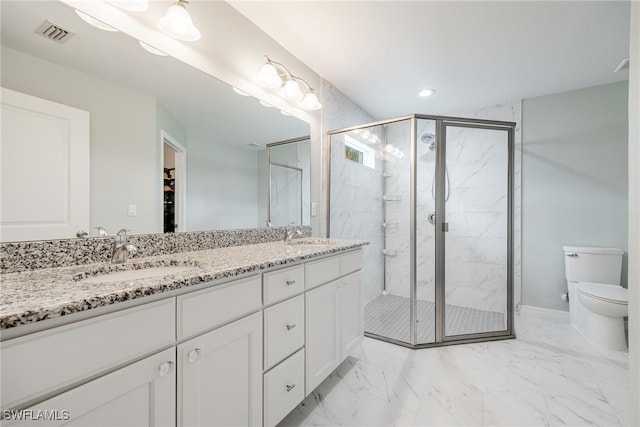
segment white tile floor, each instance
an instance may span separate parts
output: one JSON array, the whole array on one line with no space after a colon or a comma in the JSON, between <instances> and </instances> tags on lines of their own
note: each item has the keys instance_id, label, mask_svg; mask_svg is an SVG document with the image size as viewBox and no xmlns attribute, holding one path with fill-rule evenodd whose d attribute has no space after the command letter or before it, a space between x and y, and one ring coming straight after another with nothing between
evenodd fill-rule
<instances>
[{"instance_id":1,"label":"white tile floor","mask_svg":"<svg viewBox=\"0 0 640 427\"><path fill-rule=\"evenodd\" d=\"M348 359L323 383L282 421L281 426L447 426L451 425L474 426L627 426L629 386L628 373L628 353L598 349L587 342L564 321L537 314L516 315L517 339L416 350L412 350L367 338L355 356Z\"/></svg>"}]
</instances>

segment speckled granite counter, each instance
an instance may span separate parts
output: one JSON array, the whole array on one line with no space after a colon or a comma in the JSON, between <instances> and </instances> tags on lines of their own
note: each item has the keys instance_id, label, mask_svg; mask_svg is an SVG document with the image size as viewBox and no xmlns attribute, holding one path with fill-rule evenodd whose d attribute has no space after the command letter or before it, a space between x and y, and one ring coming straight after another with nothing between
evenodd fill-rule
<instances>
[{"instance_id":1,"label":"speckled granite counter","mask_svg":"<svg viewBox=\"0 0 640 427\"><path fill-rule=\"evenodd\" d=\"M44 320L170 291L197 285L209 281L233 277L252 272L259 272L273 267L284 266L322 256L358 248L369 243L362 241L332 239L330 245L310 244L314 239L299 239L309 243L288 245L282 241L139 258L131 258L127 264L98 263L79 266L53 268L0 275L0 329L7 329ZM172 275L124 281L107 281L99 283L82 282L86 278L112 272L161 266L185 266L194 267Z\"/></svg>"}]
</instances>

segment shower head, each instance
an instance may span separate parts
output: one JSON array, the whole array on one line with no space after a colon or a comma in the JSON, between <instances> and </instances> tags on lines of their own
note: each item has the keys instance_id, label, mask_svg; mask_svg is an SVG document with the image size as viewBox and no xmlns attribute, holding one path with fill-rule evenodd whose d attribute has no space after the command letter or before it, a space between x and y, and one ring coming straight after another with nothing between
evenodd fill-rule
<instances>
[{"instance_id":1,"label":"shower head","mask_svg":"<svg viewBox=\"0 0 640 427\"><path fill-rule=\"evenodd\" d=\"M435 151L435 134L427 131L423 132L420 136L420 141L423 143L428 144L429 151Z\"/></svg>"}]
</instances>

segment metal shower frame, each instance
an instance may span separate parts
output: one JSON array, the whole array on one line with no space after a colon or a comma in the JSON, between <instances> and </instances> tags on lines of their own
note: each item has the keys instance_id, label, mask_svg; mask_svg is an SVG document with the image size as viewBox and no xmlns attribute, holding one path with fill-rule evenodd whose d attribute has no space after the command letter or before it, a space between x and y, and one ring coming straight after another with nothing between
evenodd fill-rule
<instances>
[{"instance_id":1,"label":"metal shower frame","mask_svg":"<svg viewBox=\"0 0 640 427\"><path fill-rule=\"evenodd\" d=\"M500 121L431 115L412 114L406 116L334 130L327 132L327 167L326 172L328 179L326 200L327 206L327 233L330 238L331 186L331 136L354 130L385 125L410 120L411 131L410 152L410 323L410 343L364 332L366 336L415 349L462 343L480 342L515 338L514 323L514 284L513 223L514 149L515 122ZM507 330L449 336L445 334L445 220L445 203L438 202L444 198L446 174L445 170L446 160L446 126L506 131L507 135L508 165L507 226ZM417 241L416 237L417 195L417 120L435 120L436 130L436 154L435 175L436 197L435 249L435 341L431 343L417 343Z\"/></svg>"}]
</instances>

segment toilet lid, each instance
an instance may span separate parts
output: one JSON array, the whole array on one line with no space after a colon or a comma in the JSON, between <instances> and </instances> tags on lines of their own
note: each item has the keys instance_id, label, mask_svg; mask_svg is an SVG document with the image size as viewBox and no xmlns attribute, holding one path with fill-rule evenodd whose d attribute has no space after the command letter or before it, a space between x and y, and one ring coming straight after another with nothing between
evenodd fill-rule
<instances>
[{"instance_id":1,"label":"toilet lid","mask_svg":"<svg viewBox=\"0 0 640 427\"><path fill-rule=\"evenodd\" d=\"M618 285L612 285L593 283L579 282L577 285L577 290L590 297L619 304L628 304L628 290Z\"/></svg>"}]
</instances>

